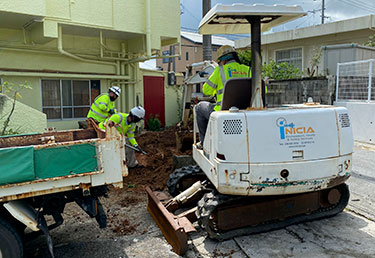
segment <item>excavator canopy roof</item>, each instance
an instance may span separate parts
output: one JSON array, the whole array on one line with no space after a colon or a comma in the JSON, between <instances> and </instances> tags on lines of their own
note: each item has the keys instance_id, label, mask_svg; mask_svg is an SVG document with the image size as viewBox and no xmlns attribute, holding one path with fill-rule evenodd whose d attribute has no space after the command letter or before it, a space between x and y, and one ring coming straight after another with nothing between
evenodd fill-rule
<instances>
[{"instance_id":1,"label":"excavator canopy roof","mask_svg":"<svg viewBox=\"0 0 375 258\"><path fill-rule=\"evenodd\" d=\"M237 4L227 5L217 4L204 16L199 25L199 33L204 35L217 34L232 34L251 33L251 26L248 19L261 17L261 31L264 32L276 26L303 16L306 14L300 6L296 6L276 5L268 6L260 4L249 5L241 4Z\"/></svg>"}]
</instances>

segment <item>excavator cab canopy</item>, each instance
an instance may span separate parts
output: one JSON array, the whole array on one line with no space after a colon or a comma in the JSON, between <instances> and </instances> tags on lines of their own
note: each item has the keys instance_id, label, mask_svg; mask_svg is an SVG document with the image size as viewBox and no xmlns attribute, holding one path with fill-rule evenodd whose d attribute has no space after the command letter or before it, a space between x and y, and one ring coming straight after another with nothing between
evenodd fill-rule
<instances>
[{"instance_id":1,"label":"excavator cab canopy","mask_svg":"<svg viewBox=\"0 0 375 258\"><path fill-rule=\"evenodd\" d=\"M255 108L263 108L264 106L262 99L261 78L261 32L267 31L273 27L306 15L306 14L300 6L273 5L269 6L257 4L252 5L238 4L227 5L217 4L204 16L199 25L199 33L204 35L217 34L230 34L251 33L251 45L252 59L250 64L252 73L251 88L252 96L249 106Z\"/></svg>"},{"instance_id":2,"label":"excavator cab canopy","mask_svg":"<svg viewBox=\"0 0 375 258\"><path fill-rule=\"evenodd\" d=\"M199 33L203 35L218 34L238 34L251 33L251 27L249 19L257 18L260 19L261 27L261 32L265 32L274 27L293 20L306 15L306 14L300 6L295 5L291 6L281 5L276 5L268 6L260 4L249 5L241 4L237 4L227 5L217 4L204 16L199 25Z\"/></svg>"}]
</instances>

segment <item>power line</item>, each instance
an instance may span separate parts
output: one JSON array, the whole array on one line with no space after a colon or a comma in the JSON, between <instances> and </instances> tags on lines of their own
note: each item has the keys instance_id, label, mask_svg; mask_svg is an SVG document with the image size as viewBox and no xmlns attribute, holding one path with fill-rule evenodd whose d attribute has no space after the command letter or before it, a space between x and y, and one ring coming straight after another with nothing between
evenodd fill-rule
<instances>
[{"instance_id":1,"label":"power line","mask_svg":"<svg viewBox=\"0 0 375 258\"><path fill-rule=\"evenodd\" d=\"M181 6L184 12L185 10L186 12L187 13L192 17L198 21L202 20L198 18L191 12L189 12L191 11L187 8L181 3Z\"/></svg>"},{"instance_id":2,"label":"power line","mask_svg":"<svg viewBox=\"0 0 375 258\"><path fill-rule=\"evenodd\" d=\"M194 32L198 32L198 29L190 28L181 26L181 29L188 30Z\"/></svg>"},{"instance_id":3,"label":"power line","mask_svg":"<svg viewBox=\"0 0 375 258\"><path fill-rule=\"evenodd\" d=\"M341 2L342 2L353 7L359 8L366 11L371 12L375 12L375 9L372 8L368 6L363 6L358 3L354 3L347 0L341 0Z\"/></svg>"},{"instance_id":4,"label":"power line","mask_svg":"<svg viewBox=\"0 0 375 258\"><path fill-rule=\"evenodd\" d=\"M357 1L353 3L356 4L360 5L368 10L370 10L375 11L375 8L369 6L369 4L360 0L355 0Z\"/></svg>"}]
</instances>

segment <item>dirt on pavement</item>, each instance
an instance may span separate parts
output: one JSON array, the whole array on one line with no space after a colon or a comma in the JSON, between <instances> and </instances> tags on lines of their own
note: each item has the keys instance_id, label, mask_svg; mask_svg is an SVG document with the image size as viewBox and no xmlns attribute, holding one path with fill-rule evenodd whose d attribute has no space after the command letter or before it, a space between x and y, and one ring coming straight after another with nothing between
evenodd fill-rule
<instances>
[{"instance_id":1,"label":"dirt on pavement","mask_svg":"<svg viewBox=\"0 0 375 258\"><path fill-rule=\"evenodd\" d=\"M101 230L95 220L91 218L75 203L70 203L66 205L63 215L64 219L64 224L50 232L55 246L63 246L70 245L76 242L85 242L96 241L96 239L115 239L122 236L133 235L143 235L152 234L159 231L147 211L147 197L145 189L148 185L154 190L163 191L167 190L166 184L170 173L173 171L173 155L191 155L191 143L189 148L176 148L176 130L183 139L187 134L187 138L192 139L192 133L189 131L184 131L175 128L171 128L158 132L145 131L136 136L137 142L148 155L136 153L138 163L144 167L129 169L128 177L124 177L124 185L123 189L115 189L109 186L108 198L101 197L100 200L107 215L107 228ZM44 257L46 251L46 247L44 237L42 236L37 239L30 242L26 251L25 257Z\"/></svg>"}]
</instances>

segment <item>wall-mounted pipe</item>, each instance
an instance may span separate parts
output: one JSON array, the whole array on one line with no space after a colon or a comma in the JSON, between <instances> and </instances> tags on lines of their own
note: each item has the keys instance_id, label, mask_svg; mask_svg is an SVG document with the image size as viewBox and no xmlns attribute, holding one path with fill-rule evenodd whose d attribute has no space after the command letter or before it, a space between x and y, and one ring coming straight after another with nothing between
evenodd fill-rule
<instances>
[{"instance_id":1,"label":"wall-mounted pipe","mask_svg":"<svg viewBox=\"0 0 375 258\"><path fill-rule=\"evenodd\" d=\"M0 46L0 50L15 51L25 52L36 53L44 53L60 55L61 54L57 51L48 50L36 49L28 49L19 47L12 47L4 46L6 47Z\"/></svg>"},{"instance_id":2,"label":"wall-mounted pipe","mask_svg":"<svg viewBox=\"0 0 375 258\"><path fill-rule=\"evenodd\" d=\"M82 58L78 56L68 52L63 49L62 36L62 29L61 25L58 25L58 51L63 55L70 57L79 61L87 63L91 63L105 65L110 65L115 67L115 70L117 73L118 69L118 65L117 63L94 60Z\"/></svg>"},{"instance_id":3,"label":"wall-mounted pipe","mask_svg":"<svg viewBox=\"0 0 375 258\"><path fill-rule=\"evenodd\" d=\"M179 55L181 54L175 54L177 55L172 55L158 56L154 56L146 57L148 56L143 56L133 59L131 59L124 62L128 64L132 63L141 62L142 62L153 59L171 58L172 58L181 56Z\"/></svg>"},{"instance_id":4,"label":"wall-mounted pipe","mask_svg":"<svg viewBox=\"0 0 375 258\"><path fill-rule=\"evenodd\" d=\"M174 55L162 56L150 56L152 55L151 44L151 0L146 0L145 12L146 16L146 29L145 27L146 35L146 56L142 56L137 58L127 60L123 60L128 64L130 63L141 62L152 59L165 58L170 58L179 57L181 53L181 43L179 43L179 54Z\"/></svg>"},{"instance_id":5,"label":"wall-mounted pipe","mask_svg":"<svg viewBox=\"0 0 375 258\"><path fill-rule=\"evenodd\" d=\"M128 80L131 78L128 76L115 75L99 74L79 74L73 73L75 74L67 73L52 73L36 72L32 72L18 71L20 72L12 71L1 71L0 69L0 75L3 76L12 76L33 77L59 78L86 79L103 79L124 80Z\"/></svg>"},{"instance_id":6,"label":"wall-mounted pipe","mask_svg":"<svg viewBox=\"0 0 375 258\"><path fill-rule=\"evenodd\" d=\"M146 55L151 57L151 0L146 0L146 36Z\"/></svg>"}]
</instances>

